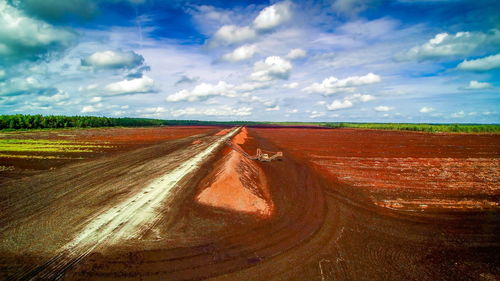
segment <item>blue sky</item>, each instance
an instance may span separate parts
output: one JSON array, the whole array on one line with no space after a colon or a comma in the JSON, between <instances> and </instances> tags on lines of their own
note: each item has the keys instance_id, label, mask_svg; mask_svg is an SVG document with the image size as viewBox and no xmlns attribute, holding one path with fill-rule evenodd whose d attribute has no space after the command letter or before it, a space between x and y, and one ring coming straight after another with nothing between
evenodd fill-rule
<instances>
[{"instance_id":1,"label":"blue sky","mask_svg":"<svg viewBox=\"0 0 500 281\"><path fill-rule=\"evenodd\" d=\"M254 1L67 0L0 0L0 113L87 115L118 117L146 117L170 119L285 121L356 121L391 122L500 123L500 2L495 0L393 0Z\"/></svg>"}]
</instances>

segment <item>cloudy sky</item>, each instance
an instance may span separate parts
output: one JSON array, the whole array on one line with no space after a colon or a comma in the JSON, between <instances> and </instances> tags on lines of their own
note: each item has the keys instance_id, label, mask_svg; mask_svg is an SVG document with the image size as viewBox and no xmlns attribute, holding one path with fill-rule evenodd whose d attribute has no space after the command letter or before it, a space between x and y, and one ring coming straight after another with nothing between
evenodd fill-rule
<instances>
[{"instance_id":1,"label":"cloudy sky","mask_svg":"<svg viewBox=\"0 0 500 281\"><path fill-rule=\"evenodd\" d=\"M274 1L88 0L0 0L0 114L48 114L144 117L168 119L302 121L441 122L500 123L500 0L372 0Z\"/></svg>"}]
</instances>

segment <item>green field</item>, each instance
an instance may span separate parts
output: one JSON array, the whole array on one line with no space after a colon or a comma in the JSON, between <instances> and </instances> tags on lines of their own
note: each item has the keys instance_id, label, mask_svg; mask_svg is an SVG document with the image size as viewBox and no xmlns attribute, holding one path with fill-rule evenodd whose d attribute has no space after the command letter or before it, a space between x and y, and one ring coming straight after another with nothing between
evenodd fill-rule
<instances>
[{"instance_id":1,"label":"green field","mask_svg":"<svg viewBox=\"0 0 500 281\"><path fill-rule=\"evenodd\" d=\"M75 152L79 153L86 152L92 152L98 149L104 148L108 148L110 146L102 145L98 145L86 143L77 143L69 141L59 140L44 140L22 139L0 139L0 152L39 152L62 153Z\"/></svg>"},{"instance_id":2,"label":"green field","mask_svg":"<svg viewBox=\"0 0 500 281\"><path fill-rule=\"evenodd\" d=\"M323 126L334 128L351 128L372 129L395 130L419 131L433 133L439 132L454 133L500 133L500 125L494 124L426 124L404 123L346 123L340 122L338 123L325 123Z\"/></svg>"}]
</instances>

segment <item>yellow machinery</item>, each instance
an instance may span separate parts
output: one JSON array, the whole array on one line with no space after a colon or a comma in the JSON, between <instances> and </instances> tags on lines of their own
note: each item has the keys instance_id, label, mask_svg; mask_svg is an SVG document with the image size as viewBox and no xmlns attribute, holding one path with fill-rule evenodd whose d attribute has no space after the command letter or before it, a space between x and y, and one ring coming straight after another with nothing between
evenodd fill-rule
<instances>
[{"instance_id":1,"label":"yellow machinery","mask_svg":"<svg viewBox=\"0 0 500 281\"><path fill-rule=\"evenodd\" d=\"M234 144L229 140L228 139L225 143L233 149L238 152L245 156L247 158L252 160L256 160L264 162L269 162L273 160L282 160L283 156L283 152L279 152L273 153L275 152L269 152L275 154L271 156L267 153L264 153L262 149L258 148L255 156L250 155L238 146Z\"/></svg>"}]
</instances>

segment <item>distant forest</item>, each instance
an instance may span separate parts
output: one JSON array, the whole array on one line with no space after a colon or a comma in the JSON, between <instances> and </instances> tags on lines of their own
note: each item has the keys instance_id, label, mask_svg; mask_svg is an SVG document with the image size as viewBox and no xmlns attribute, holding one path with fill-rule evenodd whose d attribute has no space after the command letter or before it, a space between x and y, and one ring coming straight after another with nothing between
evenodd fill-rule
<instances>
[{"instance_id":1,"label":"distant forest","mask_svg":"<svg viewBox=\"0 0 500 281\"><path fill-rule=\"evenodd\" d=\"M191 120L165 120L142 118L113 118L105 117L83 116L66 116L52 115L48 116L38 115L29 115L18 114L14 115L0 115L0 129L3 130L8 129L12 130L25 129L77 128L106 127L127 127L150 126L157 126L166 125L170 126L189 125L245 125L260 124L257 122L219 122Z\"/></svg>"},{"instance_id":2,"label":"distant forest","mask_svg":"<svg viewBox=\"0 0 500 281\"><path fill-rule=\"evenodd\" d=\"M264 122L242 121L210 121L188 120L164 120L144 118L117 118L86 116L62 116L52 115L48 116L38 115L29 115L18 114L14 115L0 115L0 130L39 129L108 127L131 127L154 126L191 126L195 125L234 126L314 126L332 128L350 128L373 129L396 130L420 131L433 133L438 132L486 133L500 133L500 125L496 124L427 124L405 123L360 123L338 122L320 122L316 123L306 122Z\"/></svg>"}]
</instances>

